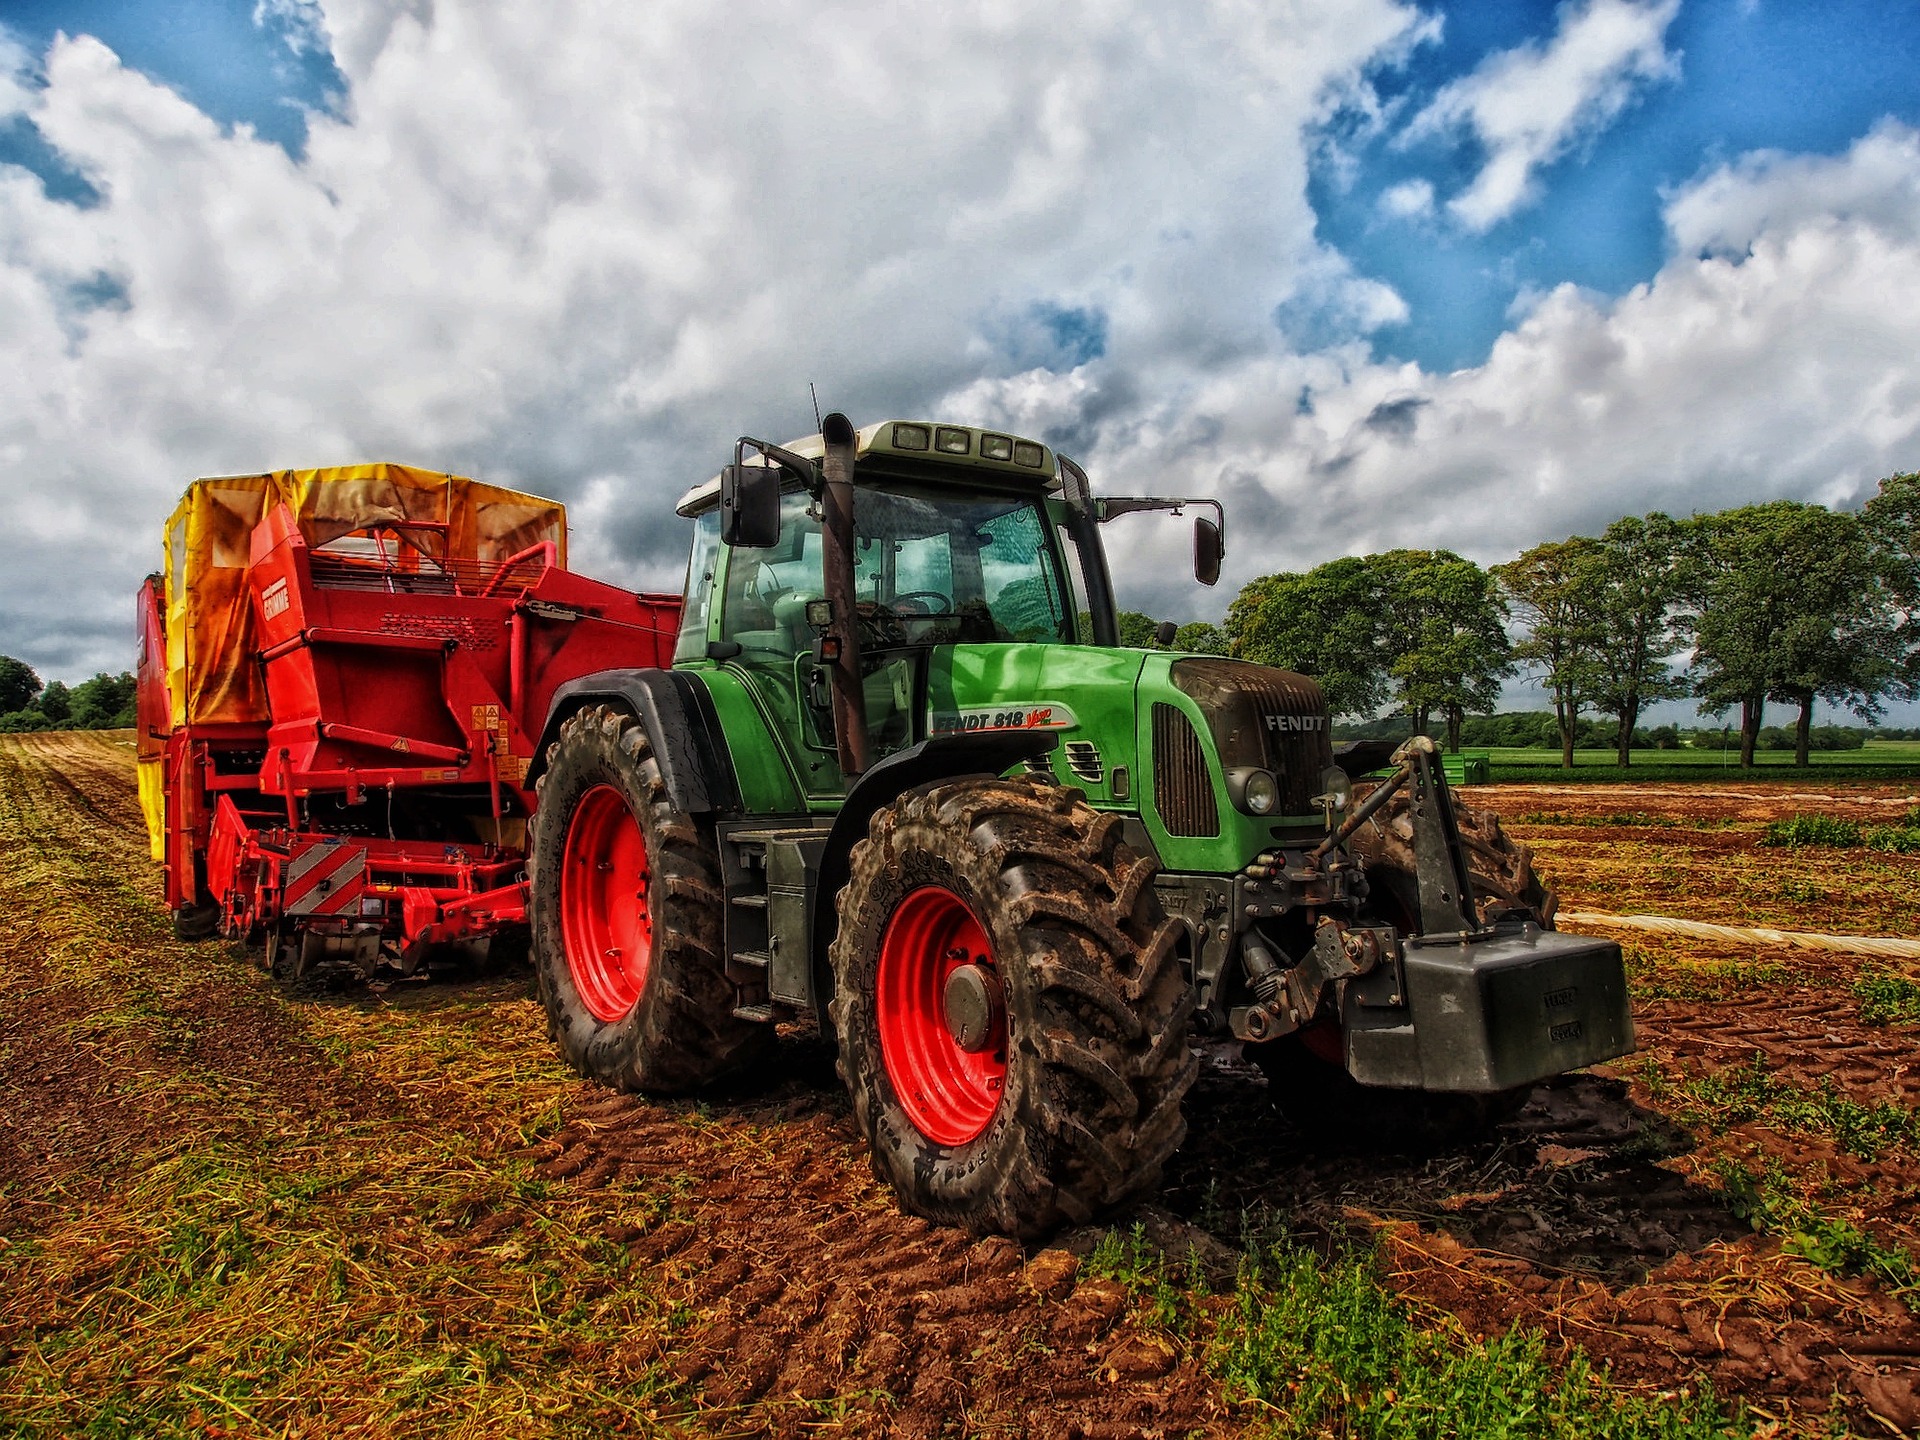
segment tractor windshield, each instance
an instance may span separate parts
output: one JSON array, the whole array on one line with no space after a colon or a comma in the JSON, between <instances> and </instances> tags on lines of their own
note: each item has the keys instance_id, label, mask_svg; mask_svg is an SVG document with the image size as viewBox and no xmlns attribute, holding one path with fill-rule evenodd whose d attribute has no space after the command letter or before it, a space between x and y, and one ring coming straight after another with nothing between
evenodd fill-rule
<instances>
[{"instance_id":1,"label":"tractor windshield","mask_svg":"<svg viewBox=\"0 0 1920 1440\"><path fill-rule=\"evenodd\" d=\"M957 642L1074 641L1073 615L1041 504L1031 497L959 495L933 488L863 489L856 496L856 592L866 644L883 647ZM812 645L805 605L823 596L822 537L819 520L805 493L785 495L780 541L768 549L737 552L729 566L722 611L722 636L748 649L794 654Z\"/></svg>"}]
</instances>

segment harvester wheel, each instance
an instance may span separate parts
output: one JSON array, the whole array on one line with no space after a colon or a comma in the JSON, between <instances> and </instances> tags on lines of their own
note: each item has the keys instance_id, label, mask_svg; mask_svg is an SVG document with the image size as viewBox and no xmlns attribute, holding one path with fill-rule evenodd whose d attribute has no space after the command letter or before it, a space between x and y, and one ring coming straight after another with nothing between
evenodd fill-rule
<instances>
[{"instance_id":1,"label":"harvester wheel","mask_svg":"<svg viewBox=\"0 0 1920 1440\"><path fill-rule=\"evenodd\" d=\"M1198 1069L1187 1042L1192 995L1151 881L1157 866L1123 842L1120 818L1092 811L1079 793L1033 779L970 777L912 791L874 816L867 837L853 851L832 952L839 1061L876 1172L914 1213L975 1231L1034 1237L1123 1203L1152 1188L1186 1133L1180 1104Z\"/></svg>"},{"instance_id":2,"label":"harvester wheel","mask_svg":"<svg viewBox=\"0 0 1920 1440\"><path fill-rule=\"evenodd\" d=\"M611 706L588 707L565 722L549 754L530 833L532 957L551 1033L564 1057L584 1075L624 1089L672 1093L692 1090L746 1065L774 1044L772 1027L734 1017L735 991L721 960L722 879L711 828L674 808L642 724Z\"/></svg>"}]
</instances>

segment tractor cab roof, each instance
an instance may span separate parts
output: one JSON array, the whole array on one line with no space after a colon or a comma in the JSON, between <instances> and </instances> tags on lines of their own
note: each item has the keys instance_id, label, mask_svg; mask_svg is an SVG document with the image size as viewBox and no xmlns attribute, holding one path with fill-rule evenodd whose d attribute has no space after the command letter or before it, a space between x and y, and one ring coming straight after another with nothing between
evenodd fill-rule
<instances>
[{"instance_id":1,"label":"tractor cab roof","mask_svg":"<svg viewBox=\"0 0 1920 1440\"><path fill-rule=\"evenodd\" d=\"M856 434L856 460L888 459L919 478L956 483L979 479L999 488L1011 483L1046 490L1059 487L1057 462L1050 448L1039 442L979 428L923 421L889 420L863 427ZM719 501L721 478L717 475L685 492L676 506L677 514L692 517L714 507ZM824 442L818 433L786 443L783 448L805 458L817 460L824 455Z\"/></svg>"}]
</instances>

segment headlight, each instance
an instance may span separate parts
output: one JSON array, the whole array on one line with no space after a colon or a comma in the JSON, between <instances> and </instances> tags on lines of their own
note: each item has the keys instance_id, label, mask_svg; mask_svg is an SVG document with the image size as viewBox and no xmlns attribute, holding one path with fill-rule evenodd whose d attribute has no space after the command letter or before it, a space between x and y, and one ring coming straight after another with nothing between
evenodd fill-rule
<instances>
[{"instance_id":1,"label":"headlight","mask_svg":"<svg viewBox=\"0 0 1920 1440\"><path fill-rule=\"evenodd\" d=\"M1246 808L1255 815L1266 815L1274 809L1278 799L1278 787L1276 778L1266 770L1255 770L1249 775L1243 792Z\"/></svg>"},{"instance_id":2,"label":"headlight","mask_svg":"<svg viewBox=\"0 0 1920 1440\"><path fill-rule=\"evenodd\" d=\"M1245 812L1258 816L1264 816L1274 811L1278 803L1279 793L1278 781L1274 774L1266 770L1252 767L1237 767L1226 772L1226 777L1230 799L1235 806Z\"/></svg>"},{"instance_id":3,"label":"headlight","mask_svg":"<svg viewBox=\"0 0 1920 1440\"><path fill-rule=\"evenodd\" d=\"M1335 810L1345 810L1351 801L1352 785L1350 777L1338 766L1330 766L1323 772L1320 782L1323 797L1331 801L1331 808Z\"/></svg>"}]
</instances>

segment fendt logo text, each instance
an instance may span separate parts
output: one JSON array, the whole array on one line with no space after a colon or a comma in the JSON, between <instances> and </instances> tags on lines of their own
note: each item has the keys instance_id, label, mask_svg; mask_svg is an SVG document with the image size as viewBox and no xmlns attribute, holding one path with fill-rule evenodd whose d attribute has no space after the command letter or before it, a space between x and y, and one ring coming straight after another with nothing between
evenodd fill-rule
<instances>
[{"instance_id":1,"label":"fendt logo text","mask_svg":"<svg viewBox=\"0 0 1920 1440\"><path fill-rule=\"evenodd\" d=\"M1315 715L1300 716L1284 715L1269 715L1265 717L1267 728L1271 731L1315 731L1325 727L1327 717Z\"/></svg>"}]
</instances>

